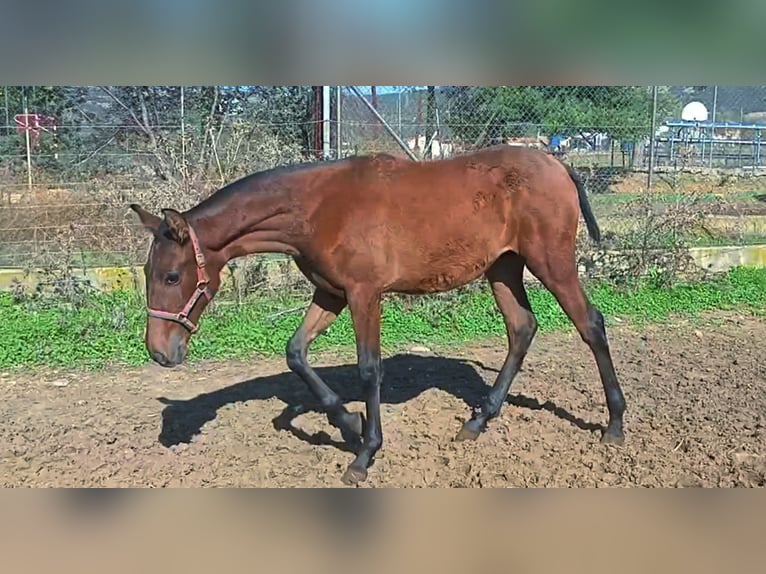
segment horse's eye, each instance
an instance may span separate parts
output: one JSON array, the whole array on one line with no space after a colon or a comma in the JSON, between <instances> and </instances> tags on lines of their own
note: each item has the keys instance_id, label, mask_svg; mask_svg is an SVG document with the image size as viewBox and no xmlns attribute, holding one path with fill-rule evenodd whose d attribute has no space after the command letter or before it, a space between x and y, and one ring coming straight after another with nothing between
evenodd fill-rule
<instances>
[{"instance_id":1,"label":"horse's eye","mask_svg":"<svg viewBox=\"0 0 766 574\"><path fill-rule=\"evenodd\" d=\"M180 280L180 276L179 273L175 272L168 272L165 277L165 280L166 284L170 285L174 285L178 284Z\"/></svg>"}]
</instances>

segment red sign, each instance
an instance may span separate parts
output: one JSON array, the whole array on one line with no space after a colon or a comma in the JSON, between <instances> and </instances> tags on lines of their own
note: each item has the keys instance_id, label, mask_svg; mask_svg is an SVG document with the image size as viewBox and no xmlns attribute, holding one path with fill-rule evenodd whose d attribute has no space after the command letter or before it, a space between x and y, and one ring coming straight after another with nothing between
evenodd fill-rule
<instances>
[{"instance_id":1,"label":"red sign","mask_svg":"<svg viewBox=\"0 0 766 574\"><path fill-rule=\"evenodd\" d=\"M23 135L26 131L30 133L31 144L34 146L38 145L40 131L56 131L56 118L39 114L18 114L13 117L16 124L16 130L19 135Z\"/></svg>"}]
</instances>

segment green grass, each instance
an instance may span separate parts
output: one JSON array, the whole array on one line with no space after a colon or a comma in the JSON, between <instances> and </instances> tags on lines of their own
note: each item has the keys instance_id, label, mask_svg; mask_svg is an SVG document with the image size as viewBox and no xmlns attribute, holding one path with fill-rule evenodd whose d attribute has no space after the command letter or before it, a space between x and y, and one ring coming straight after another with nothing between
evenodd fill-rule
<instances>
[{"instance_id":1,"label":"green grass","mask_svg":"<svg viewBox=\"0 0 766 574\"><path fill-rule=\"evenodd\" d=\"M744 234L736 237L726 236L697 236L691 235L685 239L690 247L743 247L766 244L766 234Z\"/></svg>"},{"instance_id":2,"label":"green grass","mask_svg":"<svg viewBox=\"0 0 766 574\"><path fill-rule=\"evenodd\" d=\"M593 207L620 205L638 200L646 196L646 192L621 192L619 193L611 193L593 194L588 198ZM653 192L649 194L653 203L658 205L671 204L688 201L689 197L689 193L677 192L673 192L659 193ZM757 203L756 197L763 194L764 190L755 190L751 191L733 192L725 195L726 199L730 201L752 202ZM712 192L699 195L699 200L703 203L710 203L719 200L719 195Z\"/></svg>"},{"instance_id":3,"label":"green grass","mask_svg":"<svg viewBox=\"0 0 766 574\"><path fill-rule=\"evenodd\" d=\"M67 310L62 307L14 302L9 293L0 294L0 370L37 366L103 368L117 364L137 366L148 361L143 342L145 311L140 298L129 292L92 296L79 310ZM635 321L660 321L674 315L692 317L704 311L731 308L760 313L766 310L766 269L737 268L707 283L679 285L670 289L661 289L645 283L628 291L605 285L588 286L589 296L608 318L616 316ZM450 345L504 335L504 325L488 290L468 290L448 296L421 297L416 299L388 298L384 305L382 339L385 349L389 351L411 344ZM259 297L244 305L220 305L202 318L200 332L192 338L189 360L281 356L287 340L300 323L301 312L279 313L287 309L305 305L309 298L293 296L281 297ZM572 327L548 291L530 288L530 298L542 331ZM316 341L312 349L353 349L353 332L347 310L325 335Z\"/></svg>"}]
</instances>

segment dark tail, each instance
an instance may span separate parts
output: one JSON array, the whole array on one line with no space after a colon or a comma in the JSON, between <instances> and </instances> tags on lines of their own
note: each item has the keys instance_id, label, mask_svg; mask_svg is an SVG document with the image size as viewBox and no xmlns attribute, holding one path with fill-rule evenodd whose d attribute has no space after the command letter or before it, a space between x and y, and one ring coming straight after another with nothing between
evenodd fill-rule
<instances>
[{"instance_id":1,"label":"dark tail","mask_svg":"<svg viewBox=\"0 0 766 574\"><path fill-rule=\"evenodd\" d=\"M579 205L586 224L589 235L595 242L600 242L601 237L600 230L588 200L584 184L580 176L574 168L562 162L572 180L576 187L578 195Z\"/></svg>"}]
</instances>

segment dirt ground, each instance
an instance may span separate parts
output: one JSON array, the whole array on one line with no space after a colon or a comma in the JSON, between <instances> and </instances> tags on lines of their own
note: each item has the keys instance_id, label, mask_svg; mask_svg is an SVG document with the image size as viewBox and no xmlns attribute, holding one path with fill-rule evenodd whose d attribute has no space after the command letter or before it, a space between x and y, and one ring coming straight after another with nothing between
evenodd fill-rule
<instances>
[{"instance_id":1,"label":"dirt ground","mask_svg":"<svg viewBox=\"0 0 766 574\"><path fill-rule=\"evenodd\" d=\"M704 319L644 327L616 324L609 331L615 362L627 400L625 447L600 445L600 429L607 419L603 393L591 354L573 331L539 334L502 413L476 442L456 443L451 441L486 385L491 383L504 357L503 341L479 347L404 354L386 358L382 410L384 445L364 487L426 487L763 486L766 482L766 350L766 321L736 314L717 314ZM293 420L291 430L276 430L273 421L288 404L315 404L299 378L287 372L282 360L200 364L169 370L153 367L97 373L51 372L2 374L0 381L0 486L141 486L341 487L340 476L352 457L324 417L312 411ZM351 356L320 355L312 358L320 374L358 410L363 406Z\"/></svg>"}]
</instances>

